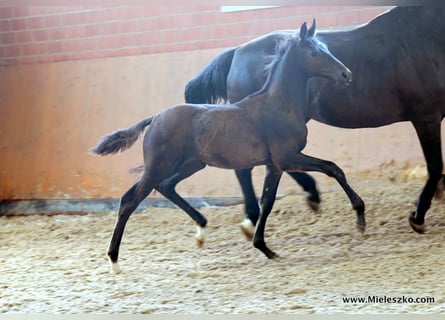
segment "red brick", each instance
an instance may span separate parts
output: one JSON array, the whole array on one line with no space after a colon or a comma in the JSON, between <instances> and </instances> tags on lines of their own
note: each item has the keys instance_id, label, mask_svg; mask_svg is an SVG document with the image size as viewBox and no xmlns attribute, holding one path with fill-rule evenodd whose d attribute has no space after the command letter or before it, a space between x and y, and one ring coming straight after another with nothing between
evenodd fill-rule
<instances>
[{"instance_id":1,"label":"red brick","mask_svg":"<svg viewBox=\"0 0 445 320\"><path fill-rule=\"evenodd\" d=\"M60 15L54 15L52 16L47 16L43 18L44 20L44 26L48 28L59 27L61 26L61 19L62 19Z\"/></svg>"},{"instance_id":2,"label":"red brick","mask_svg":"<svg viewBox=\"0 0 445 320\"><path fill-rule=\"evenodd\" d=\"M119 46L118 39L118 37L114 36L108 36L100 39L100 48L105 49L115 48Z\"/></svg>"},{"instance_id":3,"label":"red brick","mask_svg":"<svg viewBox=\"0 0 445 320\"><path fill-rule=\"evenodd\" d=\"M10 45L8 46L4 46L3 49L3 55L7 57L16 57L21 55L21 47L18 45Z\"/></svg>"},{"instance_id":4,"label":"red brick","mask_svg":"<svg viewBox=\"0 0 445 320\"><path fill-rule=\"evenodd\" d=\"M320 29L325 29L332 28L336 26L336 16L331 14L322 14L317 16L317 27L320 31Z\"/></svg>"},{"instance_id":5,"label":"red brick","mask_svg":"<svg viewBox=\"0 0 445 320\"><path fill-rule=\"evenodd\" d=\"M142 7L136 6L131 6L123 8L122 7L123 14L123 18L126 19L134 19L141 18L143 15Z\"/></svg>"},{"instance_id":6,"label":"red brick","mask_svg":"<svg viewBox=\"0 0 445 320\"><path fill-rule=\"evenodd\" d=\"M340 12L337 16L337 26L345 26L359 23L359 14L357 11L354 11L350 12Z\"/></svg>"},{"instance_id":7,"label":"red brick","mask_svg":"<svg viewBox=\"0 0 445 320\"><path fill-rule=\"evenodd\" d=\"M174 20L174 27L176 28L180 28L189 27L195 25L194 22L193 17L195 17L191 14L181 14L183 15L178 15Z\"/></svg>"},{"instance_id":8,"label":"red brick","mask_svg":"<svg viewBox=\"0 0 445 320\"><path fill-rule=\"evenodd\" d=\"M49 40L60 40L65 38L65 29L59 28L55 28L57 29L49 29L48 32L49 36Z\"/></svg>"},{"instance_id":9,"label":"red brick","mask_svg":"<svg viewBox=\"0 0 445 320\"><path fill-rule=\"evenodd\" d=\"M129 33L136 32L138 31L139 23L138 21L132 20L128 20L124 21L121 21L120 30L123 33Z\"/></svg>"},{"instance_id":10,"label":"red brick","mask_svg":"<svg viewBox=\"0 0 445 320\"><path fill-rule=\"evenodd\" d=\"M215 14L212 12L206 12L206 13L199 14L201 13L197 13L192 16L193 23L196 27L196 25L200 26L205 25L211 25L215 24Z\"/></svg>"},{"instance_id":11,"label":"red brick","mask_svg":"<svg viewBox=\"0 0 445 320\"><path fill-rule=\"evenodd\" d=\"M97 36L101 34L101 28L102 26L98 24L92 24L90 25L85 25L85 36L90 37Z\"/></svg>"},{"instance_id":12,"label":"red brick","mask_svg":"<svg viewBox=\"0 0 445 320\"><path fill-rule=\"evenodd\" d=\"M123 15L122 8L115 8L111 7L109 8L105 8L105 10L101 11L100 16L103 22L104 21L110 21L121 20Z\"/></svg>"},{"instance_id":13,"label":"red brick","mask_svg":"<svg viewBox=\"0 0 445 320\"><path fill-rule=\"evenodd\" d=\"M14 44L16 42L15 39L15 33L11 32L6 32L8 33L0 33L0 44Z\"/></svg>"},{"instance_id":14,"label":"red brick","mask_svg":"<svg viewBox=\"0 0 445 320\"><path fill-rule=\"evenodd\" d=\"M32 41L32 37L31 32L26 30L27 31L22 31L16 32L16 39L17 43L25 43L30 42Z\"/></svg>"},{"instance_id":15,"label":"red brick","mask_svg":"<svg viewBox=\"0 0 445 320\"><path fill-rule=\"evenodd\" d=\"M32 31L32 37L34 41L39 41L37 42L43 41L47 41L49 37L48 36L48 31L45 29L41 30L36 30Z\"/></svg>"},{"instance_id":16,"label":"red brick","mask_svg":"<svg viewBox=\"0 0 445 320\"><path fill-rule=\"evenodd\" d=\"M122 34L117 36L117 41L118 47L126 47L135 46L135 38L131 35L126 34Z\"/></svg>"},{"instance_id":17,"label":"red brick","mask_svg":"<svg viewBox=\"0 0 445 320\"><path fill-rule=\"evenodd\" d=\"M11 20L11 25L13 30L22 30L26 29L26 24L24 19L15 19Z\"/></svg>"},{"instance_id":18,"label":"red brick","mask_svg":"<svg viewBox=\"0 0 445 320\"><path fill-rule=\"evenodd\" d=\"M26 6L18 6L14 7L14 17L18 17L21 18L29 15L28 7Z\"/></svg>"},{"instance_id":19,"label":"red brick","mask_svg":"<svg viewBox=\"0 0 445 320\"><path fill-rule=\"evenodd\" d=\"M0 7L0 19L11 19L13 16L13 7Z\"/></svg>"},{"instance_id":20,"label":"red brick","mask_svg":"<svg viewBox=\"0 0 445 320\"><path fill-rule=\"evenodd\" d=\"M4 32L12 30L11 29L11 27L10 20L0 20L0 30Z\"/></svg>"},{"instance_id":21,"label":"red brick","mask_svg":"<svg viewBox=\"0 0 445 320\"><path fill-rule=\"evenodd\" d=\"M63 45L61 41L54 41L47 43L47 52L51 54L56 53L63 52Z\"/></svg>"},{"instance_id":22,"label":"red brick","mask_svg":"<svg viewBox=\"0 0 445 320\"><path fill-rule=\"evenodd\" d=\"M85 13L85 22L88 24L93 24L97 23L102 22L101 9L97 9L99 10L93 10Z\"/></svg>"},{"instance_id":23,"label":"red brick","mask_svg":"<svg viewBox=\"0 0 445 320\"><path fill-rule=\"evenodd\" d=\"M182 34L181 37L183 41L192 41L199 40L199 29L197 28L191 28L189 29L185 29Z\"/></svg>"},{"instance_id":24,"label":"red brick","mask_svg":"<svg viewBox=\"0 0 445 320\"><path fill-rule=\"evenodd\" d=\"M147 5L142 8L142 15L146 17L152 17L159 16L160 8L159 6L151 5Z\"/></svg>"},{"instance_id":25,"label":"red brick","mask_svg":"<svg viewBox=\"0 0 445 320\"><path fill-rule=\"evenodd\" d=\"M102 30L102 34L107 35L111 34L115 34L120 33L120 23L118 22L110 22L108 23L104 23L101 28Z\"/></svg>"},{"instance_id":26,"label":"red brick","mask_svg":"<svg viewBox=\"0 0 445 320\"><path fill-rule=\"evenodd\" d=\"M174 21L175 17L173 16L159 16L157 20L156 29L170 29L174 27Z\"/></svg>"},{"instance_id":27,"label":"red brick","mask_svg":"<svg viewBox=\"0 0 445 320\"><path fill-rule=\"evenodd\" d=\"M19 64L20 64L20 59L13 58L9 58L7 59L1 59L0 62L0 66L15 66Z\"/></svg>"},{"instance_id":28,"label":"red brick","mask_svg":"<svg viewBox=\"0 0 445 320\"><path fill-rule=\"evenodd\" d=\"M141 34L140 34L139 38L142 45L151 45L159 43L161 40L161 33L158 31L153 31L151 32L145 32Z\"/></svg>"},{"instance_id":29,"label":"red brick","mask_svg":"<svg viewBox=\"0 0 445 320\"><path fill-rule=\"evenodd\" d=\"M158 53L159 51L159 47L155 46L146 46L148 47L144 47L140 48L142 49L142 54L149 54Z\"/></svg>"},{"instance_id":30,"label":"red brick","mask_svg":"<svg viewBox=\"0 0 445 320\"><path fill-rule=\"evenodd\" d=\"M35 43L30 43L28 44L24 44L23 47L23 55L35 55L42 54L46 51L44 50L45 44Z\"/></svg>"},{"instance_id":31,"label":"red brick","mask_svg":"<svg viewBox=\"0 0 445 320\"><path fill-rule=\"evenodd\" d=\"M62 15L62 21L63 25L70 25L85 24L86 20L86 14L82 12L78 12L80 13L73 13Z\"/></svg>"},{"instance_id":32,"label":"red brick","mask_svg":"<svg viewBox=\"0 0 445 320\"><path fill-rule=\"evenodd\" d=\"M85 29L83 25L79 26L75 26L67 27L65 33L67 38L77 38L84 37L85 35Z\"/></svg>"},{"instance_id":33,"label":"red brick","mask_svg":"<svg viewBox=\"0 0 445 320\"><path fill-rule=\"evenodd\" d=\"M43 28L43 22L42 17L31 17L26 20L27 26L28 28L33 29Z\"/></svg>"},{"instance_id":34,"label":"red brick","mask_svg":"<svg viewBox=\"0 0 445 320\"><path fill-rule=\"evenodd\" d=\"M74 52L81 51L82 47L82 40L76 39L71 39L69 40L65 40L63 43L63 52Z\"/></svg>"},{"instance_id":35,"label":"red brick","mask_svg":"<svg viewBox=\"0 0 445 320\"><path fill-rule=\"evenodd\" d=\"M183 41L187 40L183 37L183 31L181 30L173 29L171 30L166 30L161 32L161 36L160 36L162 43L169 43L174 42Z\"/></svg>"},{"instance_id":36,"label":"red brick","mask_svg":"<svg viewBox=\"0 0 445 320\"><path fill-rule=\"evenodd\" d=\"M85 38L81 40L82 50L97 50L98 46L98 39L96 38Z\"/></svg>"},{"instance_id":37,"label":"red brick","mask_svg":"<svg viewBox=\"0 0 445 320\"><path fill-rule=\"evenodd\" d=\"M148 18L148 17L141 20L139 20L139 29L140 31L151 30L156 30L157 28L157 26L158 18Z\"/></svg>"}]
</instances>

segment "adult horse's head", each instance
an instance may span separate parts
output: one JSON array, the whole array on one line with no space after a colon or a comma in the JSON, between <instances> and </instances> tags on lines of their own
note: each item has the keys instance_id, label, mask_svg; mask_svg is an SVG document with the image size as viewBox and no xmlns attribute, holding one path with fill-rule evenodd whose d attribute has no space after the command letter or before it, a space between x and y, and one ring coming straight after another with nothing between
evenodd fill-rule
<instances>
[{"instance_id":1,"label":"adult horse's head","mask_svg":"<svg viewBox=\"0 0 445 320\"><path fill-rule=\"evenodd\" d=\"M299 55L298 59L302 62L301 65L303 69L302 71L311 76L320 77L329 79L342 86L346 86L350 84L352 80L352 74L350 70L328 50L327 46L316 38L315 33L316 23L314 19L311 27L308 30L306 22L301 25L300 32L300 41L298 42L299 50Z\"/></svg>"}]
</instances>

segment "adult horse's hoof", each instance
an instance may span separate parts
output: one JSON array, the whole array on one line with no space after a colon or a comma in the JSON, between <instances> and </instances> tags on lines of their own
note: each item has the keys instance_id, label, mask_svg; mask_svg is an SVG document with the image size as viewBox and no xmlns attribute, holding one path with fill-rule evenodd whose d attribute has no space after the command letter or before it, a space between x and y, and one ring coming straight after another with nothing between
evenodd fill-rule
<instances>
[{"instance_id":1,"label":"adult horse's hoof","mask_svg":"<svg viewBox=\"0 0 445 320\"><path fill-rule=\"evenodd\" d=\"M357 230L361 233L363 234L365 232L366 226L358 223L356 225Z\"/></svg>"},{"instance_id":2,"label":"adult horse's hoof","mask_svg":"<svg viewBox=\"0 0 445 320\"><path fill-rule=\"evenodd\" d=\"M425 223L419 224L415 222L415 212L411 212L408 217L409 223L412 229L416 232L420 234L423 234L425 231Z\"/></svg>"},{"instance_id":3,"label":"adult horse's hoof","mask_svg":"<svg viewBox=\"0 0 445 320\"><path fill-rule=\"evenodd\" d=\"M241 229L245 236L248 241L251 241L253 238L255 230L255 227L250 219L246 219L240 224Z\"/></svg>"},{"instance_id":4,"label":"adult horse's hoof","mask_svg":"<svg viewBox=\"0 0 445 320\"><path fill-rule=\"evenodd\" d=\"M320 203L315 201L311 200L309 196L306 201L308 206L309 206L312 211L317 212L319 211L320 207Z\"/></svg>"}]
</instances>

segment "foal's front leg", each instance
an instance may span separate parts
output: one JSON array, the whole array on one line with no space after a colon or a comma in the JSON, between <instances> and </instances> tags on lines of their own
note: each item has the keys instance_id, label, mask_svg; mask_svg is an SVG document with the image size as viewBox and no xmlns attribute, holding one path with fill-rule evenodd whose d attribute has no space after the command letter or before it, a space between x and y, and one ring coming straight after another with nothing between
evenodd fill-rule
<instances>
[{"instance_id":1,"label":"foal's front leg","mask_svg":"<svg viewBox=\"0 0 445 320\"><path fill-rule=\"evenodd\" d=\"M257 224L253 242L254 246L264 253L267 257L271 259L277 257L276 253L271 250L267 247L265 243L264 236L265 227L268 216L271 211L276 198L277 189L282 175L282 171L277 168L273 166L266 166L266 175L261 198L260 202L261 206L261 211L259 219Z\"/></svg>"}]
</instances>

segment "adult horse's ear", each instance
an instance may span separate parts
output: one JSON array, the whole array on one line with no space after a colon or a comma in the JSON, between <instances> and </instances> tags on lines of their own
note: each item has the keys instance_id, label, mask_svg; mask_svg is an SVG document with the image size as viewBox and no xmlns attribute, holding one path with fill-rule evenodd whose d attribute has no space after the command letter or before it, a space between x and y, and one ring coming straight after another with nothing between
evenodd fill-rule
<instances>
[{"instance_id":1,"label":"adult horse's ear","mask_svg":"<svg viewBox=\"0 0 445 320\"><path fill-rule=\"evenodd\" d=\"M305 40L307 36L307 26L306 22L304 22L301 27L300 30L300 38L301 40Z\"/></svg>"},{"instance_id":2,"label":"adult horse's ear","mask_svg":"<svg viewBox=\"0 0 445 320\"><path fill-rule=\"evenodd\" d=\"M313 37L315 33L316 25L316 21L317 20L313 19L312 25L309 30L307 34L308 37Z\"/></svg>"}]
</instances>

